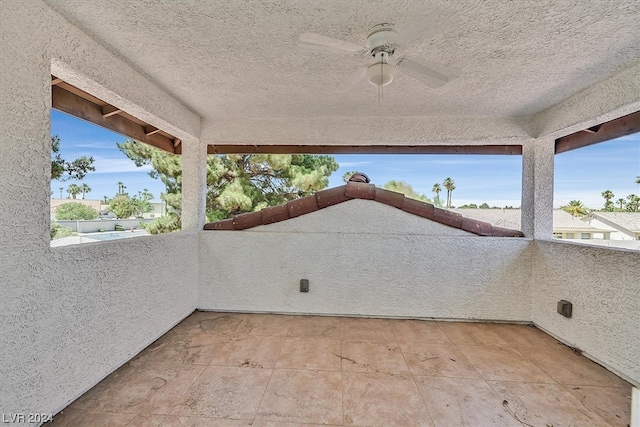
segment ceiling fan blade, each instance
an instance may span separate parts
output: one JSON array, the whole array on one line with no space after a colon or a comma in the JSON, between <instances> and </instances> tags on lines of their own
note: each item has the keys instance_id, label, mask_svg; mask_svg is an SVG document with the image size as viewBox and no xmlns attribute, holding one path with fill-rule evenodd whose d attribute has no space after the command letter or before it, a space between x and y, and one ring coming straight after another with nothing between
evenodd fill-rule
<instances>
[{"instance_id":1,"label":"ceiling fan blade","mask_svg":"<svg viewBox=\"0 0 640 427\"><path fill-rule=\"evenodd\" d=\"M318 34L312 33L302 33L299 38L300 41L330 48L340 51L344 51L354 53L360 53L365 50L363 46L359 45L349 42L337 39L332 38Z\"/></svg>"},{"instance_id":2,"label":"ceiling fan blade","mask_svg":"<svg viewBox=\"0 0 640 427\"><path fill-rule=\"evenodd\" d=\"M440 28L445 20L448 25L454 24L460 20L449 10L443 7L440 7L430 12L422 18L414 22L400 32L399 36L398 45L401 47L405 47L411 45L414 40L419 37L426 38Z\"/></svg>"},{"instance_id":3,"label":"ceiling fan blade","mask_svg":"<svg viewBox=\"0 0 640 427\"><path fill-rule=\"evenodd\" d=\"M346 79L341 83L340 83L336 89L331 92L335 93L347 93L353 89L365 78L366 74L366 68L360 68L354 73Z\"/></svg>"},{"instance_id":4,"label":"ceiling fan blade","mask_svg":"<svg viewBox=\"0 0 640 427\"><path fill-rule=\"evenodd\" d=\"M434 63L423 64L404 57L398 60L396 64L399 68L414 78L424 83L433 88L437 88L442 86L451 80L460 76L460 70L456 69L456 68Z\"/></svg>"}]
</instances>

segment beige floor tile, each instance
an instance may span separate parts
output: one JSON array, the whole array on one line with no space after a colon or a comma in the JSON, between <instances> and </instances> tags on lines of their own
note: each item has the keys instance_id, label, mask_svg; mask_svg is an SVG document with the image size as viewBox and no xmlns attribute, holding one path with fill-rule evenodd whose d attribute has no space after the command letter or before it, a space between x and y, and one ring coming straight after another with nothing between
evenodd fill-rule
<instances>
[{"instance_id":1,"label":"beige floor tile","mask_svg":"<svg viewBox=\"0 0 640 427\"><path fill-rule=\"evenodd\" d=\"M452 341L457 345L497 345L508 346L509 344L485 324L481 323L459 322L436 322L439 326Z\"/></svg>"},{"instance_id":2,"label":"beige floor tile","mask_svg":"<svg viewBox=\"0 0 640 427\"><path fill-rule=\"evenodd\" d=\"M144 350L129 362L132 366L140 367L161 366L169 365L177 363L196 364L208 365L216 352L220 351L224 345L230 338L226 337L201 333L186 333L179 335L175 335L169 340L152 345Z\"/></svg>"},{"instance_id":3,"label":"beige floor tile","mask_svg":"<svg viewBox=\"0 0 640 427\"><path fill-rule=\"evenodd\" d=\"M239 420L215 418L197 417L188 417L166 416L164 421L162 422L161 427L255 427L252 420Z\"/></svg>"},{"instance_id":4,"label":"beige floor tile","mask_svg":"<svg viewBox=\"0 0 640 427\"><path fill-rule=\"evenodd\" d=\"M533 348L541 348L556 347L562 344L549 335L534 326L526 325L500 324L486 324L490 330L498 335L516 349Z\"/></svg>"},{"instance_id":5,"label":"beige floor tile","mask_svg":"<svg viewBox=\"0 0 640 427\"><path fill-rule=\"evenodd\" d=\"M246 323L245 326L248 329L247 334L251 336L286 336L292 323L292 321L295 316L287 315L261 314L244 314L242 317Z\"/></svg>"},{"instance_id":6,"label":"beige floor tile","mask_svg":"<svg viewBox=\"0 0 640 427\"><path fill-rule=\"evenodd\" d=\"M209 366L182 398L180 403L170 415L177 416L193 416L219 418L248 419L253 419L272 372L268 369Z\"/></svg>"},{"instance_id":7,"label":"beige floor tile","mask_svg":"<svg viewBox=\"0 0 640 427\"><path fill-rule=\"evenodd\" d=\"M362 340L384 342L396 342L395 337L391 325L391 320L385 319L351 318L341 318L342 336L342 340Z\"/></svg>"},{"instance_id":8,"label":"beige floor tile","mask_svg":"<svg viewBox=\"0 0 640 427\"><path fill-rule=\"evenodd\" d=\"M444 332L435 321L409 320L392 320L391 325L397 341L400 343L427 342L432 343L452 342L450 340Z\"/></svg>"},{"instance_id":9,"label":"beige floor tile","mask_svg":"<svg viewBox=\"0 0 640 427\"><path fill-rule=\"evenodd\" d=\"M48 426L52 425L56 427L65 427L75 425L71 422L73 422L74 418L78 417L79 415L84 414L85 411L80 409L75 409L70 406L54 416L52 422L49 424L44 424Z\"/></svg>"},{"instance_id":10,"label":"beige floor tile","mask_svg":"<svg viewBox=\"0 0 640 427\"><path fill-rule=\"evenodd\" d=\"M568 384L586 386L627 387L631 385L603 367L590 360L583 356L576 354L569 348L565 346L560 346L552 349L528 349L522 352L527 358L544 371L551 377L562 384Z\"/></svg>"},{"instance_id":11,"label":"beige floor tile","mask_svg":"<svg viewBox=\"0 0 640 427\"><path fill-rule=\"evenodd\" d=\"M256 419L304 423L337 424L342 422L342 401L341 372L275 369L261 403Z\"/></svg>"},{"instance_id":12,"label":"beige floor tile","mask_svg":"<svg viewBox=\"0 0 640 427\"><path fill-rule=\"evenodd\" d=\"M220 366L250 367L267 368L273 368L285 342L285 337L263 336L255 336L251 337L237 338L227 343L213 355L210 364Z\"/></svg>"},{"instance_id":13,"label":"beige floor tile","mask_svg":"<svg viewBox=\"0 0 640 427\"><path fill-rule=\"evenodd\" d=\"M451 343L437 343L415 342L414 343L400 344L401 349L407 363L413 375L436 376L464 378L478 378L480 377L477 371L455 345Z\"/></svg>"},{"instance_id":14,"label":"beige floor tile","mask_svg":"<svg viewBox=\"0 0 640 427\"><path fill-rule=\"evenodd\" d=\"M366 341L343 341L341 358L343 372L371 372L409 375L410 373L401 350L397 344Z\"/></svg>"},{"instance_id":15,"label":"beige floor tile","mask_svg":"<svg viewBox=\"0 0 640 427\"><path fill-rule=\"evenodd\" d=\"M529 382L554 383L555 381L516 350L510 347L496 346L464 346L458 345L458 347L479 373L482 378L486 380L518 381Z\"/></svg>"},{"instance_id":16,"label":"beige floor tile","mask_svg":"<svg viewBox=\"0 0 640 427\"><path fill-rule=\"evenodd\" d=\"M342 423L338 424L319 424L299 423L295 423L281 422L262 420L256 420L252 427L307 427L330 426L342 426Z\"/></svg>"},{"instance_id":17,"label":"beige floor tile","mask_svg":"<svg viewBox=\"0 0 640 427\"><path fill-rule=\"evenodd\" d=\"M292 321L288 334L289 337L304 337L302 338L313 337L340 338L341 334L341 325L340 318L336 317L322 316L295 316Z\"/></svg>"},{"instance_id":18,"label":"beige floor tile","mask_svg":"<svg viewBox=\"0 0 640 427\"><path fill-rule=\"evenodd\" d=\"M521 427L522 425L514 419L508 411L503 407L502 400L484 380L455 378L425 377L416 377L416 382L426 404L434 423L436 427L465 426L471 427L484 426L506 426Z\"/></svg>"},{"instance_id":19,"label":"beige floor tile","mask_svg":"<svg viewBox=\"0 0 640 427\"><path fill-rule=\"evenodd\" d=\"M175 327L173 328L173 332L179 335L184 334L196 334L203 333L215 335L233 335L246 333L248 330L241 313L207 312L209 311L196 311Z\"/></svg>"},{"instance_id":20,"label":"beige floor tile","mask_svg":"<svg viewBox=\"0 0 640 427\"><path fill-rule=\"evenodd\" d=\"M618 427L626 427L630 422L631 396L631 387L597 387L585 386L569 385L564 387L587 407L598 414L606 421L612 425Z\"/></svg>"},{"instance_id":21,"label":"beige floor tile","mask_svg":"<svg viewBox=\"0 0 640 427\"><path fill-rule=\"evenodd\" d=\"M134 367L127 365L119 369L89 391L74 403L74 407L87 410L139 414L169 414L179 401L181 397L204 370L206 366L200 365L176 364L170 367Z\"/></svg>"},{"instance_id":22,"label":"beige floor tile","mask_svg":"<svg viewBox=\"0 0 640 427\"><path fill-rule=\"evenodd\" d=\"M65 425L71 427L83 427L87 426L96 427L126 427L130 426L151 427L159 426L164 419L164 415L145 415L129 414L113 412L84 411Z\"/></svg>"},{"instance_id":23,"label":"beige floor tile","mask_svg":"<svg viewBox=\"0 0 640 427\"><path fill-rule=\"evenodd\" d=\"M413 380L410 376L394 375L375 373L343 373L344 403L344 425L377 426L385 427L398 426L406 427L413 426L433 426L429 413L421 397Z\"/></svg>"},{"instance_id":24,"label":"beige floor tile","mask_svg":"<svg viewBox=\"0 0 640 427\"><path fill-rule=\"evenodd\" d=\"M276 364L276 368L302 369L321 370L330 370L341 371L341 366L340 352L341 350L341 342L339 338L325 338L321 337L303 338L286 338Z\"/></svg>"},{"instance_id":25,"label":"beige floor tile","mask_svg":"<svg viewBox=\"0 0 640 427\"><path fill-rule=\"evenodd\" d=\"M580 403L578 399L558 384L540 384L512 382L487 381L503 401L504 407L509 409L520 422L535 426L547 427L576 426L603 427L609 425L601 417Z\"/></svg>"}]
</instances>

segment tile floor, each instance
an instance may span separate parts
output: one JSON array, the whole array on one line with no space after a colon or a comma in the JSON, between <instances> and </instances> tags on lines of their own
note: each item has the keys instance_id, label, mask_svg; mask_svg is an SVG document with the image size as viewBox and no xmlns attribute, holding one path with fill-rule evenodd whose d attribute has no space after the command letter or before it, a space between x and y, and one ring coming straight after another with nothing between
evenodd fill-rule
<instances>
[{"instance_id":1,"label":"tile floor","mask_svg":"<svg viewBox=\"0 0 640 427\"><path fill-rule=\"evenodd\" d=\"M516 325L280 315L196 312L81 397L54 418L54 426L249 426L260 427L325 425L340 426L554 426L627 426L629 421L631 385L532 326Z\"/></svg>"}]
</instances>

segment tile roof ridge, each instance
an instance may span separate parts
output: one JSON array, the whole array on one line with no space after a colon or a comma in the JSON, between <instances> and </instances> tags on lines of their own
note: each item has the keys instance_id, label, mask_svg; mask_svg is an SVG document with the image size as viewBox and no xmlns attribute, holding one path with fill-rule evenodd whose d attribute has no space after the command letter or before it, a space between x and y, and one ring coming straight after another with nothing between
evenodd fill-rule
<instances>
[{"instance_id":1,"label":"tile roof ridge","mask_svg":"<svg viewBox=\"0 0 640 427\"><path fill-rule=\"evenodd\" d=\"M343 185L319 191L312 195L289 201L284 204L265 208L260 211L240 214L228 219L205 224L204 230L242 230L261 225L265 225L283 221L310 213L341 203L354 199L371 200L391 206L411 214L419 216L448 226L483 236L510 237L524 237L522 231L496 227L486 222L466 217L452 211L436 207L432 204L404 196L404 194L376 187L373 183L350 181Z\"/></svg>"}]
</instances>

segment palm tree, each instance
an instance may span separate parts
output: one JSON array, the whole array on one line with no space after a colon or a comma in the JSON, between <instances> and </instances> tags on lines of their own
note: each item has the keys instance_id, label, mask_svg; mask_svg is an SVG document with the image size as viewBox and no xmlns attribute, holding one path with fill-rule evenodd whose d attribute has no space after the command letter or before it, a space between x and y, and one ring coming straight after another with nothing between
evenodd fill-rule
<instances>
[{"instance_id":1,"label":"palm tree","mask_svg":"<svg viewBox=\"0 0 640 427\"><path fill-rule=\"evenodd\" d=\"M619 198L617 201L617 203L619 204L621 211L624 207L625 199L623 198Z\"/></svg>"},{"instance_id":2,"label":"palm tree","mask_svg":"<svg viewBox=\"0 0 640 427\"><path fill-rule=\"evenodd\" d=\"M635 194L631 194L626 197L629 201L626 206L628 211L633 212L637 212L640 208L640 197L639 197Z\"/></svg>"},{"instance_id":3,"label":"palm tree","mask_svg":"<svg viewBox=\"0 0 640 427\"><path fill-rule=\"evenodd\" d=\"M609 211L613 211L614 206L611 200L615 197L614 193L610 190L606 190L601 193L601 194L604 199L605 199L604 210Z\"/></svg>"},{"instance_id":4,"label":"palm tree","mask_svg":"<svg viewBox=\"0 0 640 427\"><path fill-rule=\"evenodd\" d=\"M349 179L358 171L347 171L342 175L342 179L345 183L349 181Z\"/></svg>"},{"instance_id":5,"label":"palm tree","mask_svg":"<svg viewBox=\"0 0 640 427\"><path fill-rule=\"evenodd\" d=\"M442 189L439 183L435 183L432 188L432 193L433 191L436 195L434 199L434 204L439 207L441 204L439 197L439 193L443 190Z\"/></svg>"},{"instance_id":6,"label":"palm tree","mask_svg":"<svg viewBox=\"0 0 640 427\"><path fill-rule=\"evenodd\" d=\"M606 190L601 193L602 196L605 200L607 202L614 198L615 197L614 193L610 190Z\"/></svg>"},{"instance_id":7,"label":"palm tree","mask_svg":"<svg viewBox=\"0 0 640 427\"><path fill-rule=\"evenodd\" d=\"M80 186L82 193L82 199L85 199L85 194L91 191L91 188L87 185L89 184L83 183L81 187Z\"/></svg>"},{"instance_id":8,"label":"palm tree","mask_svg":"<svg viewBox=\"0 0 640 427\"><path fill-rule=\"evenodd\" d=\"M76 199L77 194L83 193L82 192L82 188L79 186L75 184L70 184L67 189L67 192L71 195L73 199Z\"/></svg>"},{"instance_id":9,"label":"palm tree","mask_svg":"<svg viewBox=\"0 0 640 427\"><path fill-rule=\"evenodd\" d=\"M640 176L637 176L635 180L636 185L637 184L640 184Z\"/></svg>"},{"instance_id":10,"label":"palm tree","mask_svg":"<svg viewBox=\"0 0 640 427\"><path fill-rule=\"evenodd\" d=\"M447 208L451 208L452 195L452 191L456 188L455 185L454 180L449 177L448 177L443 181L443 185L447 192L447 199L446 206Z\"/></svg>"},{"instance_id":11,"label":"palm tree","mask_svg":"<svg viewBox=\"0 0 640 427\"><path fill-rule=\"evenodd\" d=\"M103 196L104 205L105 203L106 205L109 201L109 200L108 196Z\"/></svg>"},{"instance_id":12,"label":"palm tree","mask_svg":"<svg viewBox=\"0 0 640 427\"><path fill-rule=\"evenodd\" d=\"M124 189L126 189L126 187L121 181L117 182L118 188L118 194L122 194L124 193Z\"/></svg>"},{"instance_id":13,"label":"palm tree","mask_svg":"<svg viewBox=\"0 0 640 427\"><path fill-rule=\"evenodd\" d=\"M59 187L60 193L60 199L64 198L63 197L63 193L64 187Z\"/></svg>"},{"instance_id":14,"label":"palm tree","mask_svg":"<svg viewBox=\"0 0 640 427\"><path fill-rule=\"evenodd\" d=\"M583 204L580 200L571 200L568 205L562 207L562 209L569 213L573 216L581 216L586 215L587 211Z\"/></svg>"}]
</instances>

